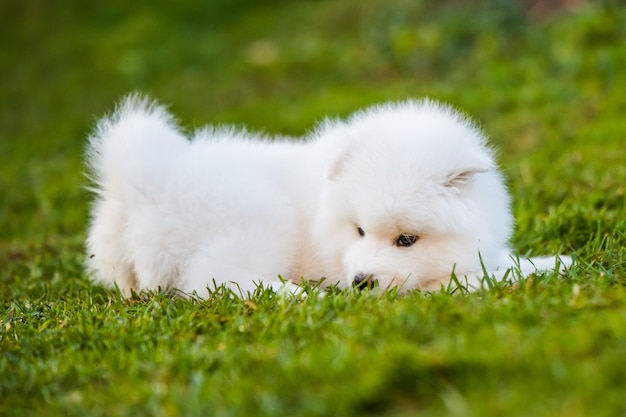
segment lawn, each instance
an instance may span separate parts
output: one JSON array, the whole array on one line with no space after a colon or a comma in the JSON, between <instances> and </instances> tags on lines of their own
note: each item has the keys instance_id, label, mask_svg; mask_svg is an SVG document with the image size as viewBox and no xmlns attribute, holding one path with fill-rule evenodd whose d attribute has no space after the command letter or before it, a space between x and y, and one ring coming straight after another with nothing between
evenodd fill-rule
<instances>
[{"instance_id":1,"label":"lawn","mask_svg":"<svg viewBox=\"0 0 626 417\"><path fill-rule=\"evenodd\" d=\"M28 0L0 2L0 377L0 415L15 416L416 416L626 416L626 8L615 1L584 2L570 9L546 10L505 1L320 0L303 2L234 0L152 2L145 0L96 2ZM209 123L238 123L267 133L304 134L326 115L340 116L379 101L428 96L448 102L475 116L495 144L512 193L517 227L512 243L520 255L558 252L575 256L578 264L563 277L539 276L476 293L414 293L407 295L331 291L326 296L287 300L261 288L246 301L218 291L209 300L193 300L157 292L126 299L89 281L82 269L89 201L82 159L85 141L97 118L111 110L116 100L131 91L147 92L167 104L188 130Z\"/></svg>"}]
</instances>

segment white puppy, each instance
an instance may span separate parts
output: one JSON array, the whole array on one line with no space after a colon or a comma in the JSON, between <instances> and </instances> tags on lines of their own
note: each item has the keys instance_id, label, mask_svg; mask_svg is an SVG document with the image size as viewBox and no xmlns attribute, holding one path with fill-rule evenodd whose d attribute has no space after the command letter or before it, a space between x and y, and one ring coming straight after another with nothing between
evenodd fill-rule
<instances>
[{"instance_id":1,"label":"white puppy","mask_svg":"<svg viewBox=\"0 0 626 417\"><path fill-rule=\"evenodd\" d=\"M434 289L448 285L453 273L472 288L479 288L485 269L498 280L512 267L522 274L569 265L570 259L540 258L516 262L508 247L512 226L508 195L483 134L471 122L448 107L426 100L387 104L360 111L345 121L325 121L308 140L261 138L233 128L208 128L197 132L188 141L164 108L132 95L109 117L102 119L91 137L87 154L96 196L87 243L88 254L87 267L96 280L111 285L115 282L125 294L145 289L172 288L205 296L214 284L225 284L245 295L255 289L257 283L280 284L278 276L296 282L326 278L326 283L345 287L376 282L383 288Z\"/></svg>"},{"instance_id":2,"label":"white puppy","mask_svg":"<svg viewBox=\"0 0 626 417\"><path fill-rule=\"evenodd\" d=\"M572 261L566 257L559 261L553 257L519 260L511 254L508 244L513 225L508 194L484 135L471 121L451 108L427 100L405 102L372 107L354 115L345 122L328 123L316 133L320 140L333 142L339 150L331 160L328 179L323 187L313 234L316 247L328 263L326 274L341 277L346 282L376 279L383 288L396 287L403 289L437 289L448 284L453 270L458 279L472 288L480 287L486 271L491 276L501 280L512 267L518 276L570 265Z\"/></svg>"}]
</instances>

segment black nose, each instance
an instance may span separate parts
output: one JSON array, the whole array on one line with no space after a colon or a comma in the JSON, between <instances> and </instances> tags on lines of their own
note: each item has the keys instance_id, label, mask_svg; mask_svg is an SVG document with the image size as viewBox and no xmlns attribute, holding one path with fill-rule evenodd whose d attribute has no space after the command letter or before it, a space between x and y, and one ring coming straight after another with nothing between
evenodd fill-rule
<instances>
[{"instance_id":1,"label":"black nose","mask_svg":"<svg viewBox=\"0 0 626 417\"><path fill-rule=\"evenodd\" d=\"M360 273L356 275L355 276L353 280L352 285L352 286L358 289L371 288L373 287L374 279L373 281L373 276L370 274Z\"/></svg>"}]
</instances>

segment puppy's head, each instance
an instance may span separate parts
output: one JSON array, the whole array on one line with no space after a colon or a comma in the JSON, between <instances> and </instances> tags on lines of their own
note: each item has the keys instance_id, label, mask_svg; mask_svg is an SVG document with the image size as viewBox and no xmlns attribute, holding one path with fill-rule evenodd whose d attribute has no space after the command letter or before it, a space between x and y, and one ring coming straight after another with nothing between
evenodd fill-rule
<instances>
[{"instance_id":1,"label":"puppy's head","mask_svg":"<svg viewBox=\"0 0 626 417\"><path fill-rule=\"evenodd\" d=\"M345 122L327 123L321 132L322 140L332 141L334 150L328 170L328 182L323 191L316 226L316 232L339 271L343 285L363 285L374 280L383 288L397 287L402 290L433 287L439 283L446 284L452 273L463 274L480 271L479 251L487 265L506 244L510 235L511 223L507 194L483 135L471 122L451 109L429 101L409 101L403 103L374 107L354 115Z\"/></svg>"}]
</instances>

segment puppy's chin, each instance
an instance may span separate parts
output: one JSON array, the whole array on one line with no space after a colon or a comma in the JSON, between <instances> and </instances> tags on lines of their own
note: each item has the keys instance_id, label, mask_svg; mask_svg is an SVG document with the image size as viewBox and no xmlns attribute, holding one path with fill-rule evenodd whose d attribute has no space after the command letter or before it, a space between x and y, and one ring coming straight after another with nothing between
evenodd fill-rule
<instances>
[{"instance_id":1,"label":"puppy's chin","mask_svg":"<svg viewBox=\"0 0 626 417\"><path fill-rule=\"evenodd\" d=\"M383 275L379 276L372 276L371 283L364 283L361 285L354 284L354 278L345 280L347 287L372 288L376 287L382 290L394 290L401 294L409 293L416 290L423 291L432 292L447 288L450 284L450 274L443 274L438 278L431 278L421 280L414 276L410 276L402 275L403 278L396 274L396 275L387 276Z\"/></svg>"},{"instance_id":2,"label":"puppy's chin","mask_svg":"<svg viewBox=\"0 0 626 417\"><path fill-rule=\"evenodd\" d=\"M358 273L348 273L344 280L344 284L346 287L365 288L372 288L376 287L382 290L396 290L400 293L406 293L414 290L423 289L418 277L414 274L386 273L370 273L360 272ZM363 278L363 282L357 282L357 278L360 274Z\"/></svg>"}]
</instances>

